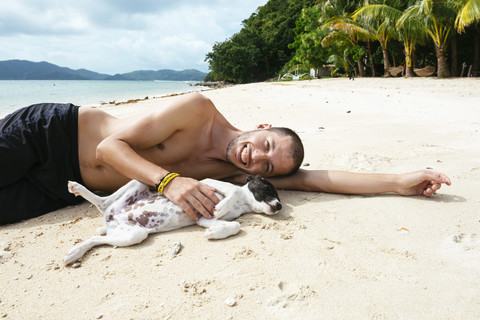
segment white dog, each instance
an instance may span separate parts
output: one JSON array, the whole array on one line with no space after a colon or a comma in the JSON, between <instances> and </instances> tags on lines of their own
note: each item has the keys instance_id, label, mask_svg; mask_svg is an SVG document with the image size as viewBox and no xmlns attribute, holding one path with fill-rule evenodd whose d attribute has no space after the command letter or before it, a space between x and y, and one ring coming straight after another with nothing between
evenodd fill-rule
<instances>
[{"instance_id":1,"label":"white dog","mask_svg":"<svg viewBox=\"0 0 480 320\"><path fill-rule=\"evenodd\" d=\"M116 246L129 246L142 242L151 233L163 232L197 224L206 228L205 235L208 239L222 239L238 233L240 229L240 223L232 220L247 212L263 213L270 215L277 213L282 207L275 187L260 176L253 177L249 176L247 180L247 184L241 187L225 182L209 179L202 180L202 182L216 189L217 196L222 200L216 205L213 219L207 219L202 217L196 222L192 219L178 206L159 193L150 191L148 186L136 180L131 181L110 196L102 197L96 195L78 183L69 181L68 186L69 191L77 196L81 196L96 206L104 215L105 227L99 228L99 232L105 236L95 236L76 246L70 250L63 260L66 265L75 262L94 246L105 244Z\"/></svg>"}]
</instances>

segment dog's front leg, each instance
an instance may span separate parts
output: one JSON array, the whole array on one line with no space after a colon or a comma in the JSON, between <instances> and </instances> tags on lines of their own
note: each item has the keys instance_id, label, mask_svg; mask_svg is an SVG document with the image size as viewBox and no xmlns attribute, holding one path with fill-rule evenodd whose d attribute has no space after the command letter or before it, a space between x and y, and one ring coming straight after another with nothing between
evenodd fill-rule
<instances>
[{"instance_id":1,"label":"dog's front leg","mask_svg":"<svg viewBox=\"0 0 480 320\"><path fill-rule=\"evenodd\" d=\"M207 184L215 188L217 192L223 195L224 197L215 207L214 216L218 219L225 217L229 213L231 212L235 205L240 199L242 190L241 188L232 184L220 181L214 180L210 180ZM228 220L236 218L238 216L231 216Z\"/></svg>"},{"instance_id":2,"label":"dog's front leg","mask_svg":"<svg viewBox=\"0 0 480 320\"><path fill-rule=\"evenodd\" d=\"M208 229L205 230L205 235L207 239L223 239L236 234L240 231L240 224L235 221L229 221L213 219L208 219L201 217L197 222L197 224Z\"/></svg>"}]
</instances>

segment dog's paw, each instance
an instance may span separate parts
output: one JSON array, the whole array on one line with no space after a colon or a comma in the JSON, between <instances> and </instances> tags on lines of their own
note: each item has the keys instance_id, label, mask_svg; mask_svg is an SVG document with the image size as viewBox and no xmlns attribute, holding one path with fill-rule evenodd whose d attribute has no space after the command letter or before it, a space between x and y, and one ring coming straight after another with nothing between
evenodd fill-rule
<instances>
[{"instance_id":1,"label":"dog's paw","mask_svg":"<svg viewBox=\"0 0 480 320\"><path fill-rule=\"evenodd\" d=\"M107 229L104 225L103 227L98 227L96 230L97 235L106 235L107 233Z\"/></svg>"},{"instance_id":2,"label":"dog's paw","mask_svg":"<svg viewBox=\"0 0 480 320\"><path fill-rule=\"evenodd\" d=\"M65 266L71 264L75 262L83 256L83 253L76 247L74 247L64 256L62 260Z\"/></svg>"},{"instance_id":3,"label":"dog's paw","mask_svg":"<svg viewBox=\"0 0 480 320\"><path fill-rule=\"evenodd\" d=\"M76 182L72 181L68 181L68 191L76 196L78 196L80 195L79 191L79 187L80 185Z\"/></svg>"},{"instance_id":4,"label":"dog's paw","mask_svg":"<svg viewBox=\"0 0 480 320\"><path fill-rule=\"evenodd\" d=\"M225 199L224 199L216 205L214 212L214 216L218 219L219 219L223 217L229 213L232 210L234 202L232 201L225 201Z\"/></svg>"},{"instance_id":5,"label":"dog's paw","mask_svg":"<svg viewBox=\"0 0 480 320\"><path fill-rule=\"evenodd\" d=\"M235 221L218 221L213 225L212 225L205 230L205 237L208 239L223 239L236 234L240 231L240 223L239 223Z\"/></svg>"},{"instance_id":6,"label":"dog's paw","mask_svg":"<svg viewBox=\"0 0 480 320\"><path fill-rule=\"evenodd\" d=\"M225 193L225 198L220 201L215 207L215 211L214 214L217 219L221 218L228 214L230 212L231 212L235 205L238 201L240 196L241 189L237 189L237 190L230 191Z\"/></svg>"}]
</instances>

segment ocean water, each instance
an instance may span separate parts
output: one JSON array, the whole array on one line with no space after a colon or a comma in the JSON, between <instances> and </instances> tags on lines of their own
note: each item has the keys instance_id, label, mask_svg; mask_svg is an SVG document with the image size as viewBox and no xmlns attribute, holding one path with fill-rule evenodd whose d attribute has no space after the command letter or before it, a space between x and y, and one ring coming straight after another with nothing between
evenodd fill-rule
<instances>
[{"instance_id":1,"label":"ocean water","mask_svg":"<svg viewBox=\"0 0 480 320\"><path fill-rule=\"evenodd\" d=\"M80 81L74 80L0 80L0 117L4 116L22 107L37 103L47 102L64 103L71 103L83 106L99 105L113 101L119 102L134 99L158 97L170 94L197 91L207 88L204 87L194 86L194 82L178 81L104 81L84 80Z\"/></svg>"}]
</instances>

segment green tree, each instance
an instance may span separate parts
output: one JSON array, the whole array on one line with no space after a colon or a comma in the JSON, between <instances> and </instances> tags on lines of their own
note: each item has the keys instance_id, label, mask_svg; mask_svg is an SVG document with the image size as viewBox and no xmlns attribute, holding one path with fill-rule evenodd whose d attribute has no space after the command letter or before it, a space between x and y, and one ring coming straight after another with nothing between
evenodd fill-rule
<instances>
[{"instance_id":1,"label":"green tree","mask_svg":"<svg viewBox=\"0 0 480 320\"><path fill-rule=\"evenodd\" d=\"M242 82L260 81L276 75L281 69L293 56L295 51L288 47L295 39L295 23L304 7L312 7L316 0L270 0L264 6L260 7L247 19L243 21L243 27L239 33L222 43L216 43L213 47L211 52L207 54L206 59L209 63L212 75L208 77L220 80L228 80L236 82ZM234 70L226 70L226 65Z\"/></svg>"},{"instance_id":2,"label":"green tree","mask_svg":"<svg viewBox=\"0 0 480 320\"><path fill-rule=\"evenodd\" d=\"M390 70L390 65L387 47L390 39L399 39L400 36L397 29L396 22L403 12L397 8L402 4L391 1L385 1L385 4L375 4L367 5L355 11L352 18L356 21L360 21L364 25L380 44L382 49L384 64L384 77L391 77Z\"/></svg>"},{"instance_id":3,"label":"green tree","mask_svg":"<svg viewBox=\"0 0 480 320\"><path fill-rule=\"evenodd\" d=\"M350 65L357 76L355 69L354 62L358 64L359 75L363 77L364 75L364 67L363 58L365 55L366 51L364 47L360 45L360 41L368 41L373 38L369 31L360 24L352 19L348 16L342 17L334 17L325 23L324 28L329 28L332 30L329 35L322 40L322 46L335 48L329 58L334 61L339 62L346 68L347 73Z\"/></svg>"},{"instance_id":4,"label":"green tree","mask_svg":"<svg viewBox=\"0 0 480 320\"><path fill-rule=\"evenodd\" d=\"M454 6L452 2L447 0L420 0L408 9L406 11L400 18L398 23L401 25L405 25L410 21L417 21L423 24L426 31L433 41L437 59L437 76L441 78L450 76L446 58L446 47L448 43L448 38L453 27L455 16Z\"/></svg>"},{"instance_id":5,"label":"green tree","mask_svg":"<svg viewBox=\"0 0 480 320\"><path fill-rule=\"evenodd\" d=\"M358 65L358 71L360 76L364 76L364 59L366 51L360 41L368 41L371 37L367 30L359 23L352 20L351 15L360 4L360 1L348 0L324 0L319 3L322 12L320 19L322 25L322 29L329 31L329 34L322 39L322 46L329 49L329 62L334 63L338 69L344 69L348 73L350 68L357 75L355 63Z\"/></svg>"},{"instance_id":6,"label":"green tree","mask_svg":"<svg viewBox=\"0 0 480 320\"><path fill-rule=\"evenodd\" d=\"M296 22L295 34L296 33L295 41L288 47L295 50L295 55L290 61L288 65L295 68L299 66L305 69L313 68L315 71L315 76L318 77L317 72L316 74L318 68L325 64L328 58L328 51L322 47L321 42L324 37L328 34L329 31L321 30L319 21L321 13L321 9L318 5L302 10L302 13Z\"/></svg>"},{"instance_id":7,"label":"green tree","mask_svg":"<svg viewBox=\"0 0 480 320\"><path fill-rule=\"evenodd\" d=\"M405 58L406 77L410 77L414 76L412 59L414 50L417 44L424 42L426 35L424 26L418 20L413 20L403 21L403 23L398 23L399 19L403 15L408 3L404 2L405 3L390 1L392 5L384 4L375 4L367 5L357 10L354 15L354 19L364 19L367 26L372 20L374 21L381 22L378 29L384 29L379 39L388 39L386 33L395 38L403 42ZM385 42L385 48L382 44L383 55L387 57L386 46ZM386 72L384 76L389 76Z\"/></svg>"},{"instance_id":8,"label":"green tree","mask_svg":"<svg viewBox=\"0 0 480 320\"><path fill-rule=\"evenodd\" d=\"M455 20L455 27L459 32L464 32L466 27L480 20L480 0L458 0L453 2L458 9L458 13Z\"/></svg>"},{"instance_id":9,"label":"green tree","mask_svg":"<svg viewBox=\"0 0 480 320\"><path fill-rule=\"evenodd\" d=\"M460 32L464 32L465 28L473 24L474 35L473 66L473 71L480 71L480 34L479 25L478 21L480 21L480 0L458 0L454 1L455 5L458 10L458 13L455 20L455 28Z\"/></svg>"},{"instance_id":10,"label":"green tree","mask_svg":"<svg viewBox=\"0 0 480 320\"><path fill-rule=\"evenodd\" d=\"M209 62L209 66L212 71L208 77L212 80L223 80L238 83L243 83L255 81L257 75L258 61L261 53L255 44L255 40L260 41L255 34L247 32L242 32L234 35L228 40L221 43L215 43L212 51L207 54L206 58Z\"/></svg>"}]
</instances>

